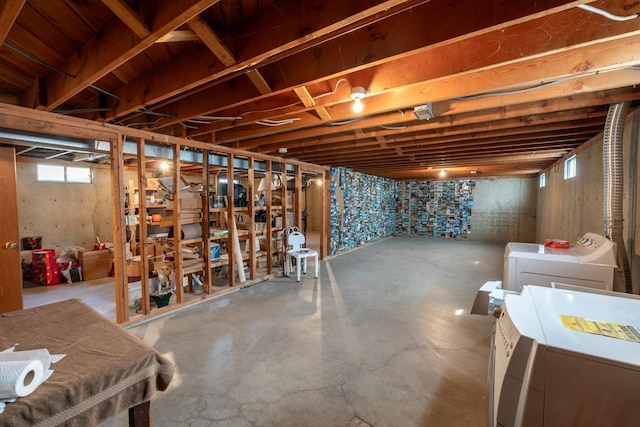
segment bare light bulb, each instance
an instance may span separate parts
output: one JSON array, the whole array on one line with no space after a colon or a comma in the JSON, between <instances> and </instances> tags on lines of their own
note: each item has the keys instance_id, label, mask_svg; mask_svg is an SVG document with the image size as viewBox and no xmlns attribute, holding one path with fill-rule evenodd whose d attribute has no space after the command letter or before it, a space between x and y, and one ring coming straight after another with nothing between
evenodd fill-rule
<instances>
[{"instance_id":1,"label":"bare light bulb","mask_svg":"<svg viewBox=\"0 0 640 427\"><path fill-rule=\"evenodd\" d=\"M352 87L350 97L354 100L353 109L353 113L361 113L363 110L362 98L366 97L366 92L365 88L360 86Z\"/></svg>"},{"instance_id":2,"label":"bare light bulb","mask_svg":"<svg viewBox=\"0 0 640 427\"><path fill-rule=\"evenodd\" d=\"M353 108L352 108L354 113L361 113L363 110L363 106L362 102L360 98L355 98L354 101Z\"/></svg>"}]
</instances>

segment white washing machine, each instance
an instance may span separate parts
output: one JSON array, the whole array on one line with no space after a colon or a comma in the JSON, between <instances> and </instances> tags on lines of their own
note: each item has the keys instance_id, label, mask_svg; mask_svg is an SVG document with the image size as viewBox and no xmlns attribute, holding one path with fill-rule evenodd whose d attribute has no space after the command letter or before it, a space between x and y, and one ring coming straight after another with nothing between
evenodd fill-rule
<instances>
[{"instance_id":1,"label":"white washing machine","mask_svg":"<svg viewBox=\"0 0 640 427\"><path fill-rule=\"evenodd\" d=\"M563 289L526 285L521 293L506 295L492 341L489 383L489 425L493 427L543 427L596 426L635 427L640 423L640 300L637 296L585 288Z\"/></svg>"},{"instance_id":2,"label":"white washing machine","mask_svg":"<svg viewBox=\"0 0 640 427\"><path fill-rule=\"evenodd\" d=\"M593 233L587 233L572 246L567 249L560 249L548 247L541 244L510 242L506 245L504 257L504 271L502 283L502 289L520 292L524 285L550 286L552 282L563 283L597 289L612 290L614 269L616 268L616 245L611 241L603 236Z\"/></svg>"}]
</instances>

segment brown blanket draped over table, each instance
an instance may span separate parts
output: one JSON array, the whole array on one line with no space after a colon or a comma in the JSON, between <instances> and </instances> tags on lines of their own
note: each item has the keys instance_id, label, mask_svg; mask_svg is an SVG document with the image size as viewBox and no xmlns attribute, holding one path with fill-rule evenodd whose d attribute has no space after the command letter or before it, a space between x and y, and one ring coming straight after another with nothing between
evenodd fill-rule
<instances>
[{"instance_id":1,"label":"brown blanket draped over table","mask_svg":"<svg viewBox=\"0 0 640 427\"><path fill-rule=\"evenodd\" d=\"M156 390L162 391L168 387L175 370L173 363L146 344L77 299L61 302L0 315L0 351L18 343L16 351L45 348L52 354L68 354L65 358L52 365L53 375L31 394L7 405L0 417L0 426L30 426L37 425L94 426L120 412L151 399Z\"/></svg>"}]
</instances>

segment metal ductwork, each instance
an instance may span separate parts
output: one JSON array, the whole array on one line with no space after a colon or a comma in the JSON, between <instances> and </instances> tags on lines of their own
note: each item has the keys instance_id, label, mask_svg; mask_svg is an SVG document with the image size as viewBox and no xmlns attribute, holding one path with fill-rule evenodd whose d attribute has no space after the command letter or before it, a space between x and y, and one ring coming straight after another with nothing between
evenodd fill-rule
<instances>
[{"instance_id":1,"label":"metal ductwork","mask_svg":"<svg viewBox=\"0 0 640 427\"><path fill-rule=\"evenodd\" d=\"M621 270L624 281L625 292L632 293L631 272L624 242L623 226L623 140L624 122L629 110L629 102L619 102L610 106L606 120L604 131L603 144L604 197L604 232L606 237L616 243L618 264Z\"/></svg>"}]
</instances>

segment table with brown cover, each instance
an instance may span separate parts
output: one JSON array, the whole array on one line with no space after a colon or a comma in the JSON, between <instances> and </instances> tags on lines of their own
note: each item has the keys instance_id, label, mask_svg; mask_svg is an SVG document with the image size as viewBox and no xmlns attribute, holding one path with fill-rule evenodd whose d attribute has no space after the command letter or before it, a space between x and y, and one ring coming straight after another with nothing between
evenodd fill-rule
<instances>
[{"instance_id":1,"label":"table with brown cover","mask_svg":"<svg viewBox=\"0 0 640 427\"><path fill-rule=\"evenodd\" d=\"M156 391L166 390L171 380L175 369L173 363L142 341L77 299L74 299L9 313L0 314L0 351L18 343L16 351L46 348L50 354L66 354L67 356L50 367L55 372L31 394L7 405L0 417L0 426L95 426L122 411L128 409L130 424L139 425L149 424L149 401Z\"/></svg>"}]
</instances>

